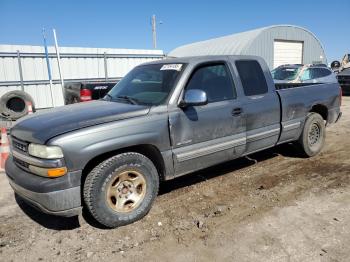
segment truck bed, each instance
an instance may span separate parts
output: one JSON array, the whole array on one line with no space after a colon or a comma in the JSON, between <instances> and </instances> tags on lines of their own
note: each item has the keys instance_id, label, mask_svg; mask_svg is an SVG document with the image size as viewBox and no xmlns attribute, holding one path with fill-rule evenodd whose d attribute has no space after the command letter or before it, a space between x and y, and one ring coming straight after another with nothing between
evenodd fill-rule
<instances>
[{"instance_id":1,"label":"truck bed","mask_svg":"<svg viewBox=\"0 0 350 262\"><path fill-rule=\"evenodd\" d=\"M327 120L327 124L335 123L339 114L340 95L339 83L329 84L331 83L323 84L309 84L276 84L276 91L279 97L281 106L281 124L282 128L279 143L283 143L297 139L300 135L301 130L300 126L303 126L306 115L316 107L324 107L325 109L323 117Z\"/></svg>"}]
</instances>

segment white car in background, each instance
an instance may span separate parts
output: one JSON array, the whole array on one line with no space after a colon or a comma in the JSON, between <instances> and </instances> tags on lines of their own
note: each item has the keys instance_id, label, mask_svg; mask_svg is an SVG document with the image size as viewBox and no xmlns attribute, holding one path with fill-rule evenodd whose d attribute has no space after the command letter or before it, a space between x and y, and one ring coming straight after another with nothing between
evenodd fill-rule
<instances>
[{"instance_id":1,"label":"white car in background","mask_svg":"<svg viewBox=\"0 0 350 262\"><path fill-rule=\"evenodd\" d=\"M325 65L322 64L316 65L288 64L289 65L283 65L278 67L271 71L273 79L275 83L334 83L338 82L336 76L332 70Z\"/></svg>"}]
</instances>

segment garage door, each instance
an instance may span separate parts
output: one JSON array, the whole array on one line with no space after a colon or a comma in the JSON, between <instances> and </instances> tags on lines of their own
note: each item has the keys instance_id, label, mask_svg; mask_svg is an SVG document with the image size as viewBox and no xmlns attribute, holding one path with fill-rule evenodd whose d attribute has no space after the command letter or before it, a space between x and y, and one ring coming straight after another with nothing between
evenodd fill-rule
<instances>
[{"instance_id":1,"label":"garage door","mask_svg":"<svg viewBox=\"0 0 350 262\"><path fill-rule=\"evenodd\" d=\"M279 41L275 40L274 43L274 68L284 64L300 64L302 63L303 51L303 42L287 41Z\"/></svg>"}]
</instances>

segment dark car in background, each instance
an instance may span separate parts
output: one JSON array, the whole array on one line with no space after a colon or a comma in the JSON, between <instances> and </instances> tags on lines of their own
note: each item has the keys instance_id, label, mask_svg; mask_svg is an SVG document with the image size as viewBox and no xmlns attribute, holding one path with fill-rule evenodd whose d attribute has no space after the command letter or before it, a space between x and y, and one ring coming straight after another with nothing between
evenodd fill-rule
<instances>
[{"instance_id":1,"label":"dark car in background","mask_svg":"<svg viewBox=\"0 0 350 262\"><path fill-rule=\"evenodd\" d=\"M343 58L339 68L338 69L338 75L337 75L339 83L342 89L344 95L350 95L350 54L346 54Z\"/></svg>"},{"instance_id":2,"label":"dark car in background","mask_svg":"<svg viewBox=\"0 0 350 262\"><path fill-rule=\"evenodd\" d=\"M117 81L105 82L70 82L65 84L64 89L64 96L65 104L72 104L80 102L84 102L93 100L97 100L103 98L119 81L118 79Z\"/></svg>"},{"instance_id":3,"label":"dark car in background","mask_svg":"<svg viewBox=\"0 0 350 262\"><path fill-rule=\"evenodd\" d=\"M338 74L338 80L341 87L344 95L350 95L350 68L346 68L348 69L345 69L339 73Z\"/></svg>"}]
</instances>

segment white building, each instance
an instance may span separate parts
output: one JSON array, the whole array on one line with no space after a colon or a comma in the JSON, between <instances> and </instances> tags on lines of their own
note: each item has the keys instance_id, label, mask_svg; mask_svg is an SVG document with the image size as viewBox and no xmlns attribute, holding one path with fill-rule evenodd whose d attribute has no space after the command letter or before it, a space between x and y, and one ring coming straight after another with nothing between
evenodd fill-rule
<instances>
[{"instance_id":1,"label":"white building","mask_svg":"<svg viewBox=\"0 0 350 262\"><path fill-rule=\"evenodd\" d=\"M0 97L5 93L9 91L23 89L33 97L37 109L63 105L63 98L58 69L57 63L57 59L54 47L48 47L49 57L53 82L52 89L54 105L52 103L46 59L43 46L9 45L0 45ZM134 67L142 63L164 58L163 50L157 50L121 49L99 48L60 47L61 65L62 74L65 82L84 81L109 81L118 80Z\"/></svg>"}]
</instances>

